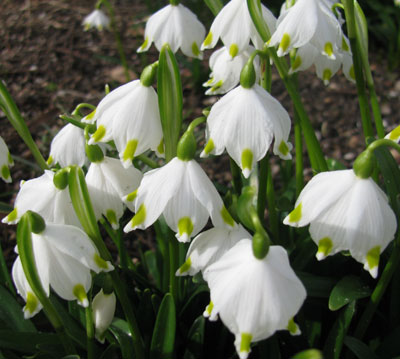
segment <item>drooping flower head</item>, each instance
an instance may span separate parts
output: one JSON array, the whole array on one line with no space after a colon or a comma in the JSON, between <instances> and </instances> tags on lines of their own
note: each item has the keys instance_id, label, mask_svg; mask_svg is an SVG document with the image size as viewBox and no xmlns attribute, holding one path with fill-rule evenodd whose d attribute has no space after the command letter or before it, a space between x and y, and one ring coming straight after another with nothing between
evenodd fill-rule
<instances>
[{"instance_id":1,"label":"drooping flower head","mask_svg":"<svg viewBox=\"0 0 400 359\"><path fill-rule=\"evenodd\" d=\"M13 165L14 163L13 159L12 159L6 144L5 143L2 137L0 135L0 178L1 178L6 182L11 182L11 177L9 167Z\"/></svg>"},{"instance_id":2,"label":"drooping flower head","mask_svg":"<svg viewBox=\"0 0 400 359\"><path fill-rule=\"evenodd\" d=\"M114 292L108 293L104 293L102 288L98 294L94 297L92 305L93 313L93 319L95 327L96 333L96 338L102 343L104 343L104 339L105 333L107 329L111 323L114 317L116 306L116 297Z\"/></svg>"},{"instance_id":3,"label":"drooping flower head","mask_svg":"<svg viewBox=\"0 0 400 359\"><path fill-rule=\"evenodd\" d=\"M181 4L175 5L170 4L161 9L150 17L146 25L144 42L137 51L140 52L148 51L153 41L158 51L161 51L162 46L168 42L173 53L177 52L179 48L186 56L200 58L200 60L203 56L199 49L202 42L205 36L205 28L194 14L187 8Z\"/></svg>"},{"instance_id":4,"label":"drooping flower head","mask_svg":"<svg viewBox=\"0 0 400 359\"><path fill-rule=\"evenodd\" d=\"M99 9L94 9L90 14L85 17L82 23L84 27L85 31L86 31L92 28L96 28L97 30L101 31L105 28L109 27L110 23L110 19L108 17L103 11Z\"/></svg>"},{"instance_id":5,"label":"drooping flower head","mask_svg":"<svg viewBox=\"0 0 400 359\"><path fill-rule=\"evenodd\" d=\"M322 259L343 250L349 250L353 258L364 264L364 268L375 278L378 272L379 256L393 238L397 227L396 218L388 203L387 196L371 178L361 178L356 175L353 170L336 171L319 173L305 186L296 202L294 210L285 218L284 223L291 226L300 227L310 224L309 231L313 240L318 246L317 259Z\"/></svg>"}]
</instances>

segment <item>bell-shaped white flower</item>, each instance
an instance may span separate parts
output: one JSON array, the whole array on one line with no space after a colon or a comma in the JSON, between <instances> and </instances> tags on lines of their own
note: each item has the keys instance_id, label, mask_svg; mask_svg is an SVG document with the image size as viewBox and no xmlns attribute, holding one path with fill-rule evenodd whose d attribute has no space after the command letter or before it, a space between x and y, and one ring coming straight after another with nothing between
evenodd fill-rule
<instances>
[{"instance_id":1,"label":"bell-shaped white flower","mask_svg":"<svg viewBox=\"0 0 400 359\"><path fill-rule=\"evenodd\" d=\"M32 245L34 258L38 274L43 288L48 297L50 293L50 287L62 298L69 301L73 300L77 300L80 305L87 307L89 303L86 294L91 286L92 280L91 271L98 273L101 271L112 271L114 268L109 262L102 259L90 238L80 229L74 226L59 224L52 224L48 223L43 231L39 234L32 233ZM20 284L25 282L21 278L21 265L17 263L14 277L20 287L18 290L23 294L24 288ZM29 287L25 286L28 315L33 315L41 308L37 307L34 311L31 311L31 303L27 301L33 299L29 297Z\"/></svg>"},{"instance_id":2,"label":"bell-shaped white flower","mask_svg":"<svg viewBox=\"0 0 400 359\"><path fill-rule=\"evenodd\" d=\"M85 150L85 142L84 133L82 129L72 124L68 124L63 127L53 139L51 143L50 154L47 162L49 165L58 164L62 167L66 167L70 165L77 165L81 167L85 165L87 161Z\"/></svg>"},{"instance_id":3,"label":"bell-shaped white flower","mask_svg":"<svg viewBox=\"0 0 400 359\"><path fill-rule=\"evenodd\" d=\"M103 11L99 9L94 9L90 14L85 17L82 23L83 27L84 25L84 30L86 31L92 28L96 28L97 30L101 31L105 28L109 27L110 23L110 19L108 17Z\"/></svg>"},{"instance_id":4,"label":"bell-shaped white flower","mask_svg":"<svg viewBox=\"0 0 400 359\"><path fill-rule=\"evenodd\" d=\"M97 130L92 136L88 143L106 142L114 140L115 144L124 167L132 166L132 159L136 156L141 154L149 149L163 153L161 120L160 119L157 94L152 87L143 85L140 80L134 80L113 90L101 100L94 114L91 118L91 122L97 121Z\"/></svg>"},{"instance_id":5,"label":"bell-shaped white flower","mask_svg":"<svg viewBox=\"0 0 400 359\"><path fill-rule=\"evenodd\" d=\"M152 224L163 214L167 224L176 234L177 239L182 242L187 242L205 226L210 216L214 226L226 225L233 227L235 223L224 206L223 202L214 186L198 163L194 160L184 161L176 157L162 167L145 173L138 189L134 194L136 214L123 230L128 232L137 228L144 229Z\"/></svg>"},{"instance_id":6,"label":"bell-shaped white flower","mask_svg":"<svg viewBox=\"0 0 400 359\"><path fill-rule=\"evenodd\" d=\"M397 227L396 218L388 203L387 196L371 178L361 178L355 175L353 170L336 171L319 173L305 186L296 202L294 210L285 218L284 223L291 226L300 227L310 224L309 230L313 240L318 246L317 259L319 260L343 250L349 250L352 256L359 262L364 264L364 268L375 278L378 272L379 256L393 238Z\"/></svg>"},{"instance_id":7,"label":"bell-shaped white flower","mask_svg":"<svg viewBox=\"0 0 400 359\"><path fill-rule=\"evenodd\" d=\"M243 175L248 178L256 162L262 159L266 154L274 137L274 146L273 151L283 159L291 159L290 151L292 146L288 141L290 130L290 119L288 114L281 104L259 85L255 84L250 89L239 86L225 95L213 106L207 119L207 128L206 133L207 143L200 157L210 154L220 155L226 149L228 153L242 169Z\"/></svg>"},{"instance_id":8,"label":"bell-shaped white flower","mask_svg":"<svg viewBox=\"0 0 400 359\"><path fill-rule=\"evenodd\" d=\"M250 343L268 338L278 330L287 329L293 334L299 334L297 325L293 322L293 318L301 307L306 296L305 288L290 266L286 250L279 246L271 246L266 257L258 259L254 256L251 239L243 239L236 244L217 261L206 269L205 273L210 290L211 302L214 312L218 313L222 321L235 336L235 344L238 355L242 359L247 358L250 351Z\"/></svg>"},{"instance_id":9,"label":"bell-shaped white flower","mask_svg":"<svg viewBox=\"0 0 400 359\"><path fill-rule=\"evenodd\" d=\"M232 58L246 49L249 44L250 40L257 49L261 49L264 44L254 25L249 13L246 0L230 0L217 15L212 24L209 32L200 49L209 49L215 47L220 37ZM261 5L263 17L271 33L275 31L276 19L272 13L263 5Z\"/></svg>"},{"instance_id":10,"label":"bell-shaped white flower","mask_svg":"<svg viewBox=\"0 0 400 359\"><path fill-rule=\"evenodd\" d=\"M21 183L21 187L16 198L13 211L1 221L4 223L16 224L25 212L29 210L33 211L41 215L46 222L62 224L68 224L81 227L80 222L73 208L69 193L68 186L64 189L58 189L53 183L54 172L45 169L45 173L41 176Z\"/></svg>"},{"instance_id":11,"label":"bell-shaped white flower","mask_svg":"<svg viewBox=\"0 0 400 359\"><path fill-rule=\"evenodd\" d=\"M233 58L230 56L229 51L226 47L224 47L216 51L210 56L209 65L211 70L210 79L202 85L206 87L211 87L206 91L206 95L210 95L223 94L231 90L239 84L241 70L248 60L251 54L256 49L249 45L245 50ZM254 62L257 77L259 77L259 60L257 56Z\"/></svg>"},{"instance_id":12,"label":"bell-shaped white flower","mask_svg":"<svg viewBox=\"0 0 400 359\"><path fill-rule=\"evenodd\" d=\"M175 5L170 4L161 9L151 16L146 24L145 33L145 41L137 51L142 52L147 51L153 42L159 52L165 43L168 43L173 53L177 52L179 48L186 56L200 58L201 60L203 56L199 49L201 44L204 39L206 30L195 14L181 4Z\"/></svg>"},{"instance_id":13,"label":"bell-shaped white flower","mask_svg":"<svg viewBox=\"0 0 400 359\"><path fill-rule=\"evenodd\" d=\"M252 237L240 224L231 228L219 227L215 227L199 234L191 243L187 253L185 263L180 267L176 273L177 276L190 275L195 275L200 271L204 272L207 268L209 266L215 262L225 253L238 242L242 239Z\"/></svg>"},{"instance_id":14,"label":"bell-shaped white flower","mask_svg":"<svg viewBox=\"0 0 400 359\"><path fill-rule=\"evenodd\" d=\"M310 42L320 52L331 59L335 59L336 55L341 48L342 34L341 25L339 21L332 12L330 3L326 0L298 0L293 6L282 13L278 19L276 31L272 35L268 45L273 46L279 45L278 50L278 55L282 56L286 54L293 48L299 48Z\"/></svg>"},{"instance_id":15,"label":"bell-shaped white flower","mask_svg":"<svg viewBox=\"0 0 400 359\"><path fill-rule=\"evenodd\" d=\"M110 223L114 229L119 228L119 221L123 214L124 210L123 198L137 189L142 178L142 173L134 167L131 167L126 169L122 166L120 161L116 159L108 157L104 157L102 161L98 162L92 162L85 177L89 193L93 206L97 221L104 215Z\"/></svg>"},{"instance_id":16,"label":"bell-shaped white flower","mask_svg":"<svg viewBox=\"0 0 400 359\"><path fill-rule=\"evenodd\" d=\"M100 342L104 343L104 337L105 333L112 321L114 317L116 306L116 297L113 291L109 294L105 294L102 288L99 293L94 297L92 305L93 315L93 319L95 327L96 337Z\"/></svg>"},{"instance_id":17,"label":"bell-shaped white flower","mask_svg":"<svg viewBox=\"0 0 400 359\"><path fill-rule=\"evenodd\" d=\"M34 293L29 284L24 273L21 261L19 255L15 260L12 269L12 277L17 290L18 294L22 296L26 304L23 309L25 319L29 319L38 313L42 309L42 305Z\"/></svg>"},{"instance_id":18,"label":"bell-shaped white flower","mask_svg":"<svg viewBox=\"0 0 400 359\"><path fill-rule=\"evenodd\" d=\"M14 164L13 159L12 159L6 144L1 136L0 137L0 178L2 178L5 182L10 183L11 181L11 177L9 167L13 165Z\"/></svg>"}]
</instances>

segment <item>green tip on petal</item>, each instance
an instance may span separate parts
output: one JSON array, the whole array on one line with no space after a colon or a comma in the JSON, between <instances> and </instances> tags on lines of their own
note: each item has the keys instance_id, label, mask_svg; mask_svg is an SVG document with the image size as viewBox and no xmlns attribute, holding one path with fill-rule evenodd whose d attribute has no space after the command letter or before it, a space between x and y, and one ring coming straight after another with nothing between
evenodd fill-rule
<instances>
[{"instance_id":1,"label":"green tip on petal","mask_svg":"<svg viewBox=\"0 0 400 359\"><path fill-rule=\"evenodd\" d=\"M330 80L332 76L332 71L330 69L326 69L323 71L322 78L323 80L325 85L328 85Z\"/></svg>"},{"instance_id":2,"label":"green tip on petal","mask_svg":"<svg viewBox=\"0 0 400 359\"><path fill-rule=\"evenodd\" d=\"M355 73L354 66L352 65L349 71L349 75L351 79L355 80Z\"/></svg>"},{"instance_id":3,"label":"green tip on petal","mask_svg":"<svg viewBox=\"0 0 400 359\"><path fill-rule=\"evenodd\" d=\"M109 208L106 212L106 217L107 219L114 229L117 229L118 227L118 222L116 214L114 210L110 209Z\"/></svg>"},{"instance_id":4,"label":"green tip on petal","mask_svg":"<svg viewBox=\"0 0 400 359\"><path fill-rule=\"evenodd\" d=\"M242 353L242 352L247 353L251 352L250 351L250 347L252 338L252 335L249 333L241 333L240 348L239 352Z\"/></svg>"},{"instance_id":5,"label":"green tip on petal","mask_svg":"<svg viewBox=\"0 0 400 359\"><path fill-rule=\"evenodd\" d=\"M400 137L400 126L399 126L394 129L394 130L390 132L388 137L390 140L397 141Z\"/></svg>"},{"instance_id":6,"label":"green tip on petal","mask_svg":"<svg viewBox=\"0 0 400 359\"><path fill-rule=\"evenodd\" d=\"M290 333L292 335L299 335L301 333L299 328L297 324L295 323L294 318L291 318L288 323L287 329Z\"/></svg>"},{"instance_id":7,"label":"green tip on petal","mask_svg":"<svg viewBox=\"0 0 400 359\"><path fill-rule=\"evenodd\" d=\"M289 34L288 33L284 33L281 41L279 45L278 51L282 54L285 53L289 46L291 41L291 38Z\"/></svg>"},{"instance_id":8,"label":"green tip on petal","mask_svg":"<svg viewBox=\"0 0 400 359\"><path fill-rule=\"evenodd\" d=\"M185 235L186 233L187 237L189 237L193 231L193 223L190 217L183 217L179 219L178 224L178 232L180 237Z\"/></svg>"},{"instance_id":9,"label":"green tip on petal","mask_svg":"<svg viewBox=\"0 0 400 359\"><path fill-rule=\"evenodd\" d=\"M191 267L191 259L189 256L186 261L184 263L179 269L178 271L180 275L181 274L182 274L189 271Z\"/></svg>"},{"instance_id":10,"label":"green tip on petal","mask_svg":"<svg viewBox=\"0 0 400 359\"><path fill-rule=\"evenodd\" d=\"M134 191L127 195L126 200L126 201L131 202L133 202L137 196L138 189Z\"/></svg>"},{"instance_id":11,"label":"green tip on petal","mask_svg":"<svg viewBox=\"0 0 400 359\"><path fill-rule=\"evenodd\" d=\"M5 180L9 180L11 178L10 171L7 165L3 165L1 169L1 177Z\"/></svg>"},{"instance_id":12,"label":"green tip on petal","mask_svg":"<svg viewBox=\"0 0 400 359\"><path fill-rule=\"evenodd\" d=\"M296 56L296 57L293 63L292 62L291 70L294 71L298 69L301 65L302 64L302 60L300 56Z\"/></svg>"},{"instance_id":13,"label":"green tip on petal","mask_svg":"<svg viewBox=\"0 0 400 359\"><path fill-rule=\"evenodd\" d=\"M12 211L8 214L6 218L6 222L11 223L16 221L18 217L18 213L17 208L14 208L13 211Z\"/></svg>"},{"instance_id":14,"label":"green tip on petal","mask_svg":"<svg viewBox=\"0 0 400 359\"><path fill-rule=\"evenodd\" d=\"M138 226L144 222L146 217L146 206L145 208L144 204L141 204L138 210L133 218L131 219L130 223L129 223L132 228L134 228Z\"/></svg>"},{"instance_id":15,"label":"green tip on petal","mask_svg":"<svg viewBox=\"0 0 400 359\"><path fill-rule=\"evenodd\" d=\"M211 31L210 31L205 39L203 43L203 46L206 47L210 45L211 45L213 37L213 35Z\"/></svg>"},{"instance_id":16,"label":"green tip on petal","mask_svg":"<svg viewBox=\"0 0 400 359\"><path fill-rule=\"evenodd\" d=\"M84 286L82 284L78 284L73 287L73 294L77 299L79 303L80 304L84 307L88 307L89 303Z\"/></svg>"},{"instance_id":17,"label":"green tip on petal","mask_svg":"<svg viewBox=\"0 0 400 359\"><path fill-rule=\"evenodd\" d=\"M11 167L14 163L14 161L10 153L9 152L7 157L8 161L8 163Z\"/></svg>"},{"instance_id":18,"label":"green tip on petal","mask_svg":"<svg viewBox=\"0 0 400 359\"><path fill-rule=\"evenodd\" d=\"M223 80L219 80L216 84L212 86L210 90L212 91L210 92L214 92L221 88L223 84Z\"/></svg>"},{"instance_id":19,"label":"green tip on petal","mask_svg":"<svg viewBox=\"0 0 400 359\"><path fill-rule=\"evenodd\" d=\"M330 59L333 55L334 57L333 52L333 46L331 42L327 42L324 47L324 53L328 55L329 58L330 56Z\"/></svg>"},{"instance_id":20,"label":"green tip on petal","mask_svg":"<svg viewBox=\"0 0 400 359\"><path fill-rule=\"evenodd\" d=\"M34 314L38 307L39 303L39 302L36 296L31 292L27 292L26 304L23 310L28 312L26 316L26 317L30 317Z\"/></svg>"},{"instance_id":21,"label":"green tip on petal","mask_svg":"<svg viewBox=\"0 0 400 359\"><path fill-rule=\"evenodd\" d=\"M213 150L215 147L213 140L210 138L207 143L201 155L201 157L209 155Z\"/></svg>"},{"instance_id":22,"label":"green tip on petal","mask_svg":"<svg viewBox=\"0 0 400 359\"><path fill-rule=\"evenodd\" d=\"M134 139L128 141L124 151L123 154L123 160L124 162L128 161L132 161L134 157L138 144L138 140Z\"/></svg>"},{"instance_id":23,"label":"green tip on petal","mask_svg":"<svg viewBox=\"0 0 400 359\"><path fill-rule=\"evenodd\" d=\"M233 58L238 54L239 50L238 45L236 44L231 44L230 48L229 49L229 53L232 58Z\"/></svg>"},{"instance_id":24,"label":"green tip on petal","mask_svg":"<svg viewBox=\"0 0 400 359\"><path fill-rule=\"evenodd\" d=\"M328 237L326 237L319 240L318 245L318 250L316 256L318 260L321 260L325 258L331 253L333 248L333 244L332 240Z\"/></svg>"},{"instance_id":25,"label":"green tip on petal","mask_svg":"<svg viewBox=\"0 0 400 359\"><path fill-rule=\"evenodd\" d=\"M54 160L52 156L50 155L46 162L47 164L47 165L51 166L53 164Z\"/></svg>"},{"instance_id":26,"label":"green tip on petal","mask_svg":"<svg viewBox=\"0 0 400 359\"><path fill-rule=\"evenodd\" d=\"M200 55L200 51L198 46L196 42L193 42L192 47L192 52L194 56L198 57Z\"/></svg>"},{"instance_id":27,"label":"green tip on petal","mask_svg":"<svg viewBox=\"0 0 400 359\"><path fill-rule=\"evenodd\" d=\"M253 154L251 150L249 149L244 149L241 156L241 162L243 173L246 178L249 176L252 169L253 161Z\"/></svg>"},{"instance_id":28,"label":"green tip on petal","mask_svg":"<svg viewBox=\"0 0 400 359\"><path fill-rule=\"evenodd\" d=\"M302 203L300 203L289 215L288 221L291 223L296 223L300 221L302 217Z\"/></svg>"},{"instance_id":29,"label":"green tip on petal","mask_svg":"<svg viewBox=\"0 0 400 359\"><path fill-rule=\"evenodd\" d=\"M224 205L221 210L221 215L224 222L225 223L232 227L234 227L235 223L232 217Z\"/></svg>"},{"instance_id":30,"label":"green tip on petal","mask_svg":"<svg viewBox=\"0 0 400 359\"><path fill-rule=\"evenodd\" d=\"M207 306L205 310L205 313L208 315L206 316L211 316L214 306L213 302L211 300L210 302Z\"/></svg>"},{"instance_id":31,"label":"green tip on petal","mask_svg":"<svg viewBox=\"0 0 400 359\"><path fill-rule=\"evenodd\" d=\"M106 128L102 125L100 125L94 133L92 137L95 143L101 141L102 137L103 139L106 133Z\"/></svg>"},{"instance_id":32,"label":"green tip on petal","mask_svg":"<svg viewBox=\"0 0 400 359\"><path fill-rule=\"evenodd\" d=\"M164 154L165 150L164 152L164 141L162 138L157 148L157 151L160 155Z\"/></svg>"},{"instance_id":33,"label":"green tip on petal","mask_svg":"<svg viewBox=\"0 0 400 359\"><path fill-rule=\"evenodd\" d=\"M366 260L365 267L370 273L373 278L376 278L378 273L379 260L380 256L380 246L376 246L369 250L366 256Z\"/></svg>"},{"instance_id":34,"label":"green tip on petal","mask_svg":"<svg viewBox=\"0 0 400 359\"><path fill-rule=\"evenodd\" d=\"M102 269L104 270L108 270L109 268L108 262L101 258L98 253L95 253L93 259L97 266Z\"/></svg>"},{"instance_id":35,"label":"green tip on petal","mask_svg":"<svg viewBox=\"0 0 400 359\"><path fill-rule=\"evenodd\" d=\"M349 52L348 51L350 50L348 45L347 42L346 42L344 37L342 37L342 46L341 46L343 51Z\"/></svg>"},{"instance_id":36,"label":"green tip on petal","mask_svg":"<svg viewBox=\"0 0 400 359\"><path fill-rule=\"evenodd\" d=\"M282 139L281 143L280 143L278 148L279 152L281 152L283 156L287 156L289 153L289 148L286 143Z\"/></svg>"},{"instance_id":37,"label":"green tip on petal","mask_svg":"<svg viewBox=\"0 0 400 359\"><path fill-rule=\"evenodd\" d=\"M142 45L140 46L139 51L143 51L148 45L149 41L148 37L146 37Z\"/></svg>"},{"instance_id":38,"label":"green tip on petal","mask_svg":"<svg viewBox=\"0 0 400 359\"><path fill-rule=\"evenodd\" d=\"M92 120L96 112L96 109L94 110L85 117L85 120L90 120L88 121Z\"/></svg>"}]
</instances>

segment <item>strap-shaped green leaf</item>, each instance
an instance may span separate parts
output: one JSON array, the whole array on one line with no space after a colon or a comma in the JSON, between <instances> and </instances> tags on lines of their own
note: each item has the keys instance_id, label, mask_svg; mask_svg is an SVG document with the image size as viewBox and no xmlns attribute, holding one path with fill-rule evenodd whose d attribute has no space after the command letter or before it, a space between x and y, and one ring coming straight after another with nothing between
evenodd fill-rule
<instances>
[{"instance_id":1,"label":"strap-shaped green leaf","mask_svg":"<svg viewBox=\"0 0 400 359\"><path fill-rule=\"evenodd\" d=\"M204 340L205 320L204 316L202 314L194 321L188 333L186 349L184 356L184 359L196 359L202 356L203 344Z\"/></svg>"},{"instance_id":2,"label":"strap-shaped green leaf","mask_svg":"<svg viewBox=\"0 0 400 359\"><path fill-rule=\"evenodd\" d=\"M349 303L354 300L367 297L371 294L370 288L359 278L355 276L346 276L338 282L331 292L329 299L329 310L335 311L341 308Z\"/></svg>"},{"instance_id":3,"label":"strap-shaped green leaf","mask_svg":"<svg viewBox=\"0 0 400 359\"><path fill-rule=\"evenodd\" d=\"M379 357L369 348L367 344L364 343L358 339L355 338L350 336L346 336L344 340L345 345L355 354L358 359L378 359Z\"/></svg>"},{"instance_id":4,"label":"strap-shaped green leaf","mask_svg":"<svg viewBox=\"0 0 400 359\"><path fill-rule=\"evenodd\" d=\"M259 0L247 0L247 4L249 11L250 15L257 30L261 37L265 42L269 40L271 36L271 33L264 19L263 19L261 7L261 1Z\"/></svg>"},{"instance_id":5,"label":"strap-shaped green leaf","mask_svg":"<svg viewBox=\"0 0 400 359\"><path fill-rule=\"evenodd\" d=\"M223 2L220 0L204 0L204 1L213 14L215 17L223 7Z\"/></svg>"},{"instance_id":6,"label":"strap-shaped green leaf","mask_svg":"<svg viewBox=\"0 0 400 359\"><path fill-rule=\"evenodd\" d=\"M158 312L151 343L150 354L150 359L159 359L161 358L166 359L173 358L176 326L176 314L174 300L171 294L167 293L163 299Z\"/></svg>"},{"instance_id":7,"label":"strap-shaped green leaf","mask_svg":"<svg viewBox=\"0 0 400 359\"><path fill-rule=\"evenodd\" d=\"M182 96L182 87L179 69L176 59L168 44L165 44L162 48L159 56L158 77L157 90L158 88L158 100L164 138L165 152L165 157L167 161L169 161L176 156L177 146L180 135L182 120Z\"/></svg>"},{"instance_id":8,"label":"strap-shaped green leaf","mask_svg":"<svg viewBox=\"0 0 400 359\"><path fill-rule=\"evenodd\" d=\"M290 359L323 359L322 353L319 350L315 349L309 349L298 353Z\"/></svg>"}]
</instances>

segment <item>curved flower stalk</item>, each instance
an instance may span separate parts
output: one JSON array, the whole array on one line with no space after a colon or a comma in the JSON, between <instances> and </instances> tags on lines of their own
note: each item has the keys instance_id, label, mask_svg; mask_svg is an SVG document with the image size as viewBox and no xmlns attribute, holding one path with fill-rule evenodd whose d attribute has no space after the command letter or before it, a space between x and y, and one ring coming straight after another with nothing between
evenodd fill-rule
<instances>
[{"instance_id":1,"label":"curved flower stalk","mask_svg":"<svg viewBox=\"0 0 400 359\"><path fill-rule=\"evenodd\" d=\"M0 135L0 178L2 178L5 182L9 183L12 181L10 173L9 167L13 165L14 163L13 159L12 159L6 144L5 143L2 137Z\"/></svg>"},{"instance_id":2,"label":"curved flower stalk","mask_svg":"<svg viewBox=\"0 0 400 359\"><path fill-rule=\"evenodd\" d=\"M248 178L256 162L262 159L266 154L274 137L274 146L273 151L283 159L291 159L290 151L292 146L288 141L290 130L290 119L287 112L278 101L259 85L255 84L250 88L246 88L241 85L222 97L212 108L208 117L206 135L207 143L200 157L205 157L211 154L220 155L226 149L228 153L241 168L244 176Z\"/></svg>"},{"instance_id":3,"label":"curved flower stalk","mask_svg":"<svg viewBox=\"0 0 400 359\"><path fill-rule=\"evenodd\" d=\"M179 48L187 56L203 59L203 55L199 49L201 44L204 39L206 30L197 17L187 8L181 4L175 5L170 4L161 9L151 16L146 24L145 33L145 41L137 51L138 53L148 51L153 41L158 51L161 51L162 46L168 42L173 53L177 52Z\"/></svg>"},{"instance_id":4,"label":"curved flower stalk","mask_svg":"<svg viewBox=\"0 0 400 359\"><path fill-rule=\"evenodd\" d=\"M176 273L179 276L189 275L193 276L202 270L203 276L205 270L214 263L225 253L241 240L245 238L250 238L251 236L240 224L231 228L215 227L199 234L191 243L187 253L185 263L180 267Z\"/></svg>"},{"instance_id":5,"label":"curved flower stalk","mask_svg":"<svg viewBox=\"0 0 400 359\"><path fill-rule=\"evenodd\" d=\"M233 58L240 53L247 49L250 41L258 49L262 49L264 43L258 33L251 19L248 9L246 0L230 0L217 15L212 24L209 32L201 47L202 50L214 48L220 37L225 47L229 50L229 55ZM275 31L276 23L276 19L272 13L263 5L261 5L263 17L268 27L271 32Z\"/></svg>"},{"instance_id":6,"label":"curved flower stalk","mask_svg":"<svg viewBox=\"0 0 400 359\"><path fill-rule=\"evenodd\" d=\"M205 226L210 216L214 226L224 226L233 227L235 223L224 206L223 202L214 186L198 163L193 160L184 161L176 157L162 167L145 173L138 190L130 195L131 199L135 198L135 208L136 214L126 226L123 231L128 232L137 228L144 229L150 226L163 214L167 224L176 234L177 239L182 242L187 242Z\"/></svg>"},{"instance_id":7,"label":"curved flower stalk","mask_svg":"<svg viewBox=\"0 0 400 359\"><path fill-rule=\"evenodd\" d=\"M97 30L101 31L105 28L108 28L110 24L110 20L106 14L105 16L105 13L99 9L94 9L90 14L85 17L82 23L83 27L84 25L84 30L86 31L92 28L96 28Z\"/></svg>"},{"instance_id":8,"label":"curved flower stalk","mask_svg":"<svg viewBox=\"0 0 400 359\"><path fill-rule=\"evenodd\" d=\"M50 154L47 162L50 166L58 163L61 167L66 167L70 165L77 165L81 167L87 163L87 159L85 151L85 143L84 131L80 128L72 124L68 124L62 128L52 140L50 150Z\"/></svg>"},{"instance_id":9,"label":"curved flower stalk","mask_svg":"<svg viewBox=\"0 0 400 359\"><path fill-rule=\"evenodd\" d=\"M79 304L85 307L89 305L88 299L86 294L90 288L92 280L91 271L98 273L102 271L112 271L114 268L109 262L102 259L90 238L80 229L74 226L62 224L52 224L48 223L40 234L32 233L32 244L34 259L38 274L40 278L41 284L47 296L50 296L50 287L62 298L69 301L73 300L77 300ZM41 305L33 294L23 272L22 266L18 257L13 267L13 277L19 293L23 296L27 303L24 309L25 316L30 317L34 315L41 309Z\"/></svg>"},{"instance_id":10,"label":"curved flower stalk","mask_svg":"<svg viewBox=\"0 0 400 359\"><path fill-rule=\"evenodd\" d=\"M248 60L251 54L256 50L250 44L246 49L233 58L230 56L228 48L224 47L214 52L210 57L209 64L211 71L209 80L202 85L210 88L206 91L206 95L214 95L227 93L239 84L241 70ZM255 61L255 68L258 80L260 69L258 57Z\"/></svg>"},{"instance_id":11,"label":"curved flower stalk","mask_svg":"<svg viewBox=\"0 0 400 359\"><path fill-rule=\"evenodd\" d=\"M90 145L99 142L106 142L114 140L116 146L121 160L125 168L132 166L132 161L134 157L143 153L149 149L163 153L162 142L162 131L158 105L157 95L154 89L149 85L143 85L140 80L135 80L113 90L101 100L94 114L90 119L91 123L96 121L97 129L88 142Z\"/></svg>"},{"instance_id":12,"label":"curved flower stalk","mask_svg":"<svg viewBox=\"0 0 400 359\"><path fill-rule=\"evenodd\" d=\"M290 266L286 250L279 246L271 246L267 255L262 259L257 259L253 254L252 241L246 238L236 244L217 261L206 269L205 274L210 289L211 303L212 308L211 315L218 313L222 321L235 336L235 347L240 358L244 359L248 357L251 342L262 340L268 338L278 330L287 329L293 334L301 333L292 319L301 307L306 296L305 288Z\"/></svg>"},{"instance_id":13,"label":"curved flower stalk","mask_svg":"<svg viewBox=\"0 0 400 359\"><path fill-rule=\"evenodd\" d=\"M104 157L100 162L92 162L87 173L85 178L97 221L104 215L115 230L119 228L119 221L123 214L124 210L123 198L137 189L142 178L142 173L134 167L131 167L126 169L122 166L120 161L116 159L108 157Z\"/></svg>"},{"instance_id":14,"label":"curved flower stalk","mask_svg":"<svg viewBox=\"0 0 400 359\"><path fill-rule=\"evenodd\" d=\"M104 343L104 339L105 333L112 321L114 317L116 306L116 297L114 292L108 293L108 294L103 292L102 288L98 294L94 297L92 305L93 314L93 318L96 332L96 338L102 343Z\"/></svg>"},{"instance_id":15,"label":"curved flower stalk","mask_svg":"<svg viewBox=\"0 0 400 359\"><path fill-rule=\"evenodd\" d=\"M80 221L77 217L73 208L69 193L68 188L58 189L54 183L54 172L45 169L45 173L41 176L25 182L21 180L21 186L15 201L14 210L7 215L1 222L11 224L16 224L23 215L29 210L33 211L39 214L48 222L53 223L75 225L73 226L81 227Z\"/></svg>"},{"instance_id":16,"label":"curved flower stalk","mask_svg":"<svg viewBox=\"0 0 400 359\"><path fill-rule=\"evenodd\" d=\"M310 224L309 230L313 240L318 246L317 259L319 260L343 250L349 250L352 256L359 262L364 264L364 269L368 270L372 277L376 278L378 273L379 256L393 238L397 227L396 218L388 203L387 196L370 177L366 178L358 177L353 170L340 170L342 171L323 172L316 175L304 188L296 202L294 210L284 219L284 223L296 227L301 227Z\"/></svg>"},{"instance_id":17,"label":"curved flower stalk","mask_svg":"<svg viewBox=\"0 0 400 359\"><path fill-rule=\"evenodd\" d=\"M282 13L278 19L276 31L273 33L269 42L269 46L278 46L278 56L285 56L292 48L299 48L309 43L315 46L319 52L329 58L334 59L342 47L342 33L340 21L335 16L331 9L331 4L326 0L298 0L293 6Z\"/></svg>"}]
</instances>

